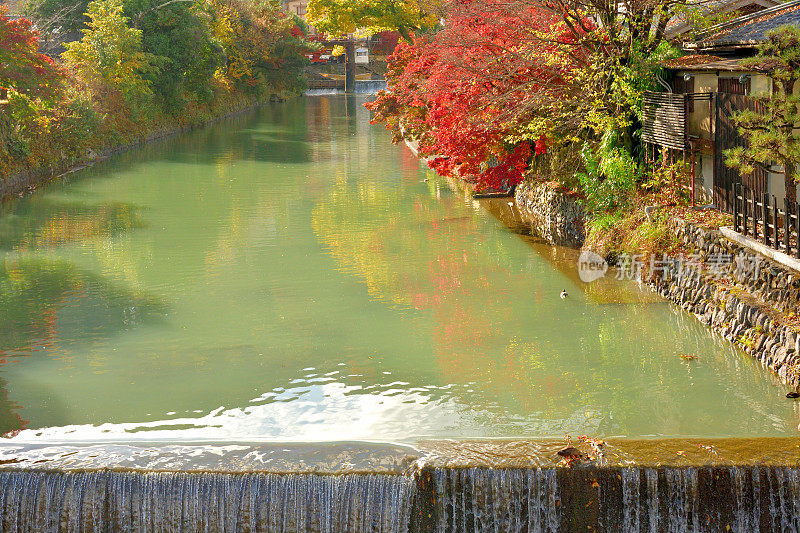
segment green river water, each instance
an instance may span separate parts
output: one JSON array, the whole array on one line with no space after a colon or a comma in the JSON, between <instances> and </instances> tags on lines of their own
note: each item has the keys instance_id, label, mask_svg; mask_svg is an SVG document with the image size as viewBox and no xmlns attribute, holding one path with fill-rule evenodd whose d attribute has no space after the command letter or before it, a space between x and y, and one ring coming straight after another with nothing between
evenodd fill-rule
<instances>
[{"instance_id":1,"label":"green river water","mask_svg":"<svg viewBox=\"0 0 800 533\"><path fill-rule=\"evenodd\" d=\"M382 127L371 126L362 99L318 96L270 106L195 133L120 155L2 207L0 222L0 430L18 441L174 440L413 441L426 437L533 437L590 434L608 436L777 436L797 434L798 410L778 382L743 353L711 335L694 318L632 286L579 282L571 253L529 243L428 170L405 147L393 146ZM699 357L686 362L680 353Z\"/></svg>"}]
</instances>

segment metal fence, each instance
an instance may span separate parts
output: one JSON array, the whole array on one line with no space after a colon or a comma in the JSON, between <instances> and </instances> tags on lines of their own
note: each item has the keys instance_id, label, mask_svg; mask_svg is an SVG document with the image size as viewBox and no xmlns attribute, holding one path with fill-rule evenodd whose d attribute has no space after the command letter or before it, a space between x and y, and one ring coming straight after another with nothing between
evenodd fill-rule
<instances>
[{"instance_id":1,"label":"metal fence","mask_svg":"<svg viewBox=\"0 0 800 533\"><path fill-rule=\"evenodd\" d=\"M748 186L738 183L733 186L734 199L733 206L733 227L735 231L761 241L765 245L794 256L800 259L800 216L798 216L798 202L785 198L783 207L779 208L776 197L767 193L758 194Z\"/></svg>"}]
</instances>

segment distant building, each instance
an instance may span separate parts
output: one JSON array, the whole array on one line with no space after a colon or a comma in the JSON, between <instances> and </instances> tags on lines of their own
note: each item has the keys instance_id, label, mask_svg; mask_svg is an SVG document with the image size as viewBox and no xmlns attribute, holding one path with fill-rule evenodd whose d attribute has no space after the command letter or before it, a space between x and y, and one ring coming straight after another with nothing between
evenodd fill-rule
<instances>
[{"instance_id":1,"label":"distant building","mask_svg":"<svg viewBox=\"0 0 800 533\"><path fill-rule=\"evenodd\" d=\"M732 1L728 0L689 0L688 5L697 5L700 10L710 15L715 16L726 15L736 17L741 17L762 11L780 4L781 0L736 0ZM672 40L681 40L679 39L693 28L690 22L683 16L677 16L669 22L665 31L666 38Z\"/></svg>"},{"instance_id":2,"label":"distant building","mask_svg":"<svg viewBox=\"0 0 800 533\"><path fill-rule=\"evenodd\" d=\"M298 16L304 20L307 14L307 10L308 0L284 0L284 9L289 12Z\"/></svg>"},{"instance_id":3,"label":"distant building","mask_svg":"<svg viewBox=\"0 0 800 533\"><path fill-rule=\"evenodd\" d=\"M355 49L355 64L369 64L369 49L365 47L359 47Z\"/></svg>"},{"instance_id":4,"label":"distant building","mask_svg":"<svg viewBox=\"0 0 800 533\"><path fill-rule=\"evenodd\" d=\"M7 15L9 18L14 19L21 17L21 6L19 0L6 0L5 2L1 2L6 4L8 8Z\"/></svg>"}]
</instances>

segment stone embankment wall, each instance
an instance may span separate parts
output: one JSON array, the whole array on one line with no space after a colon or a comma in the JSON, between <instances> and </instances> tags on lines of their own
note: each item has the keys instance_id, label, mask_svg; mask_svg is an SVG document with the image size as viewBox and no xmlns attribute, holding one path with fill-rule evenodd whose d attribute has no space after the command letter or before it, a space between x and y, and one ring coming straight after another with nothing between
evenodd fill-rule
<instances>
[{"instance_id":1,"label":"stone embankment wall","mask_svg":"<svg viewBox=\"0 0 800 533\"><path fill-rule=\"evenodd\" d=\"M518 186L515 193L515 200L520 211L530 222L533 230L538 236L543 238L551 244L578 247L582 245L585 239L584 223L585 219L585 212L581 204L574 198L564 193L554 182L538 183L526 181Z\"/></svg>"},{"instance_id":2,"label":"stone embankment wall","mask_svg":"<svg viewBox=\"0 0 800 533\"><path fill-rule=\"evenodd\" d=\"M684 260L649 273L644 281L663 296L693 314L704 324L741 348L773 371L787 384L794 387L800 386L800 321L793 316L800 313L800 274L726 238L719 231L701 228L676 219L673 230L683 245ZM516 200L521 212L528 218L536 232L553 244L581 247L584 241L584 212L579 203L552 185L525 182L516 190Z\"/></svg>"},{"instance_id":3,"label":"stone embankment wall","mask_svg":"<svg viewBox=\"0 0 800 533\"><path fill-rule=\"evenodd\" d=\"M705 229L680 221L674 221L674 229L689 256L699 257L703 264L670 268L652 274L649 283L662 295L692 313L703 323L740 347L775 372L786 383L795 387L800 386L798 371L800 347L800 337L793 327L794 313L800 311L800 274L780 265L749 249L732 242L715 230Z\"/></svg>"}]
</instances>

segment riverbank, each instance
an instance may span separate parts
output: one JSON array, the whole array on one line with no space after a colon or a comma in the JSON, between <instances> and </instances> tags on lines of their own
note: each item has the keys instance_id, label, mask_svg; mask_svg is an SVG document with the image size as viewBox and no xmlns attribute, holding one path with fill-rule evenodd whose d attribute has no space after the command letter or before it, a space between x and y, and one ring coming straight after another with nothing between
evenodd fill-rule
<instances>
[{"instance_id":1,"label":"riverbank","mask_svg":"<svg viewBox=\"0 0 800 533\"><path fill-rule=\"evenodd\" d=\"M96 163L145 144L161 140L181 134L190 132L251 111L272 101L282 101L286 98L273 95L267 98L237 98L217 107L208 106L203 110L199 110L193 115L185 115L176 124L170 125L163 123L160 127L134 135L134 139L114 144L88 149L82 157L64 158L46 162L38 165L17 171L6 177L0 176L0 203L34 191L40 186L72 173L86 168Z\"/></svg>"},{"instance_id":2,"label":"riverbank","mask_svg":"<svg viewBox=\"0 0 800 533\"><path fill-rule=\"evenodd\" d=\"M84 14L76 13L66 42L58 32L41 34L33 29L53 15L31 7L29 19L10 20L0 8L0 23L10 43L26 43L10 49L3 59L7 69L0 109L0 200L16 196L58 176L143 143L190 130L253 107L265 99L301 93L305 90L306 53L311 45L305 40L306 27L301 21L274 4L238 4L225 11L209 0L192 7L172 3L137 15L135 21L122 3L89 3ZM226 36L216 33L215 27L226 27ZM172 21L168 26L157 21L158 16Z\"/></svg>"},{"instance_id":3,"label":"riverbank","mask_svg":"<svg viewBox=\"0 0 800 533\"><path fill-rule=\"evenodd\" d=\"M664 297L692 314L703 324L752 356L777 375L784 383L793 388L800 387L800 336L796 311L800 302L800 273L726 237L717 229L670 217L662 222L673 244L666 250L656 250L652 262L647 250L633 250L633 254L622 257L623 262L633 259L637 264L622 264L628 270L625 274L648 285ZM517 190L516 201L538 231L553 244L571 245L606 256L609 250L586 241L586 235L576 229L585 227L585 214L576 199L553 184L525 182Z\"/></svg>"}]
</instances>

